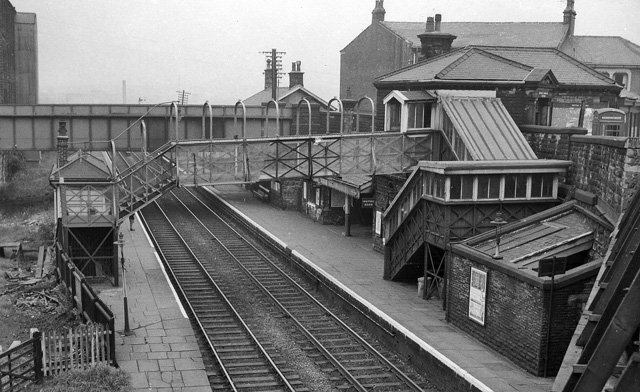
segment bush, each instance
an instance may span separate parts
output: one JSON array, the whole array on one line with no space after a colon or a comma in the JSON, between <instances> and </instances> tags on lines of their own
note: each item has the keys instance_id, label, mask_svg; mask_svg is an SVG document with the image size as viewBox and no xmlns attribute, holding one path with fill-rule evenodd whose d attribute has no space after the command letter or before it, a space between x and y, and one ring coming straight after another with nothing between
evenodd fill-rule
<instances>
[{"instance_id":1,"label":"bush","mask_svg":"<svg viewBox=\"0 0 640 392\"><path fill-rule=\"evenodd\" d=\"M123 370L104 365L98 365L87 370L74 370L63 373L55 378L49 379L41 384L35 384L31 385L27 392L124 392L130 392L131 388L128 374Z\"/></svg>"},{"instance_id":2,"label":"bush","mask_svg":"<svg viewBox=\"0 0 640 392\"><path fill-rule=\"evenodd\" d=\"M25 158L23 153L15 148L6 154L5 161L6 178L8 182L14 179L18 172L24 169L26 164Z\"/></svg>"}]
</instances>

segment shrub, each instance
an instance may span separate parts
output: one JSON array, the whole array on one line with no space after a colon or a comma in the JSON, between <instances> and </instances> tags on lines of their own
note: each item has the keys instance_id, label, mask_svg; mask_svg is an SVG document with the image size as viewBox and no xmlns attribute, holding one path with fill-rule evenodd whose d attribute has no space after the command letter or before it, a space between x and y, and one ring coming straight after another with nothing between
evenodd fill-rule
<instances>
[{"instance_id":1,"label":"shrub","mask_svg":"<svg viewBox=\"0 0 640 392\"><path fill-rule=\"evenodd\" d=\"M98 365L94 367L86 370L74 370L63 373L56 377L45 381L41 384L33 384L27 392L130 392L131 388L128 374L123 370L104 365Z\"/></svg>"},{"instance_id":2,"label":"shrub","mask_svg":"<svg viewBox=\"0 0 640 392\"><path fill-rule=\"evenodd\" d=\"M23 153L15 148L14 148L6 154L5 160L5 164L6 176L7 182L11 181L16 175L19 172L24 169L26 163L25 158Z\"/></svg>"}]
</instances>

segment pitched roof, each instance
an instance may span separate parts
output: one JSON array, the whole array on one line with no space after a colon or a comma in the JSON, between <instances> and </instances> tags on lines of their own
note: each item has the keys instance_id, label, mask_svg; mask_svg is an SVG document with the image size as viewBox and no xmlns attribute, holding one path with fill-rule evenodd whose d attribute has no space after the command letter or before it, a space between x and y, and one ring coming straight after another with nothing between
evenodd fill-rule
<instances>
[{"instance_id":1,"label":"pitched roof","mask_svg":"<svg viewBox=\"0 0 640 392\"><path fill-rule=\"evenodd\" d=\"M535 68L550 69L560 84L573 85L610 86L615 86L615 81L601 74L593 69L570 56L556 49L548 48L512 47L483 47L482 49L502 57L521 63L529 65Z\"/></svg>"},{"instance_id":2,"label":"pitched roof","mask_svg":"<svg viewBox=\"0 0 640 392\"><path fill-rule=\"evenodd\" d=\"M440 102L466 147L474 160L496 160L511 159L520 160L537 159L537 157L499 98L487 98L441 97Z\"/></svg>"},{"instance_id":3,"label":"pitched roof","mask_svg":"<svg viewBox=\"0 0 640 392\"><path fill-rule=\"evenodd\" d=\"M468 81L489 81L518 82L542 80L546 74L552 74L559 84L577 86L616 87L615 81L599 73L593 69L556 49L550 48L510 47L483 47L472 46L459 49L395 71L379 78L377 82L409 82Z\"/></svg>"},{"instance_id":4,"label":"pitched roof","mask_svg":"<svg viewBox=\"0 0 640 392\"><path fill-rule=\"evenodd\" d=\"M587 64L594 65L630 65L640 67L640 46L637 45L619 36L573 36L562 45L562 50L571 56Z\"/></svg>"},{"instance_id":5,"label":"pitched roof","mask_svg":"<svg viewBox=\"0 0 640 392\"><path fill-rule=\"evenodd\" d=\"M458 36L453 42L453 47L462 47L470 45L499 46L558 47L562 42L566 33L567 26L560 22L441 22L441 32ZM393 32L411 43L414 47L419 48L422 44L417 36L425 31L426 27L424 22L399 22L383 21L383 25Z\"/></svg>"},{"instance_id":6,"label":"pitched roof","mask_svg":"<svg viewBox=\"0 0 640 392\"><path fill-rule=\"evenodd\" d=\"M531 72L532 67L512 61L506 59L478 49L473 48L460 57L455 61L437 74L435 78L446 80L467 80L471 79L480 80L522 80Z\"/></svg>"},{"instance_id":7,"label":"pitched roof","mask_svg":"<svg viewBox=\"0 0 640 392\"><path fill-rule=\"evenodd\" d=\"M258 92L255 94L243 100L245 105L261 105L264 103L269 102L272 98L272 89L268 88ZM278 87L277 90L277 97L281 97L289 91L289 87Z\"/></svg>"},{"instance_id":8,"label":"pitched roof","mask_svg":"<svg viewBox=\"0 0 640 392\"><path fill-rule=\"evenodd\" d=\"M278 101L282 101L294 93L299 91L308 96L312 98L316 101L324 106L327 106L327 102L301 85L297 85L291 88L285 87L278 87L277 92ZM243 101L245 105L261 105L268 102L272 100L272 91L270 87L257 93L247 98Z\"/></svg>"}]
</instances>

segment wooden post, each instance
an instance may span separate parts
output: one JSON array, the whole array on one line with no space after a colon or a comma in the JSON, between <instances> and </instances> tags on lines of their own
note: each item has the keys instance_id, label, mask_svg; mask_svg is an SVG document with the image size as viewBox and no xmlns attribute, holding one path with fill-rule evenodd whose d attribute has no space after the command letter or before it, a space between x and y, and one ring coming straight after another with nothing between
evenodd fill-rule
<instances>
[{"instance_id":1,"label":"wooden post","mask_svg":"<svg viewBox=\"0 0 640 392\"><path fill-rule=\"evenodd\" d=\"M43 359L41 341L41 332L37 331L32 332L33 346L33 357L34 365L35 381L39 383L43 378L43 370L42 372Z\"/></svg>"}]
</instances>

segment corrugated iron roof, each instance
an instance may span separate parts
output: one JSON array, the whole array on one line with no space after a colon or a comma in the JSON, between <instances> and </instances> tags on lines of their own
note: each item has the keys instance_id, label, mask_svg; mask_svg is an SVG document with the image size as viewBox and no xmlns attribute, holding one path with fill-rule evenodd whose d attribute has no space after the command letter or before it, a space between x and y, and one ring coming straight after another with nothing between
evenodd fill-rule
<instances>
[{"instance_id":1,"label":"corrugated iron roof","mask_svg":"<svg viewBox=\"0 0 640 392\"><path fill-rule=\"evenodd\" d=\"M458 36L452 43L454 48L464 47L469 45L500 46L550 47L555 48L561 44L566 33L567 26L560 22L441 22L441 33L448 33ZM426 26L424 22L400 22L384 21L382 24L417 48L422 47L418 34L425 32Z\"/></svg>"},{"instance_id":2,"label":"corrugated iron roof","mask_svg":"<svg viewBox=\"0 0 640 392\"><path fill-rule=\"evenodd\" d=\"M520 160L537 159L537 157L502 103L498 98L490 98L441 97L440 101L444 109L474 160Z\"/></svg>"}]
</instances>

